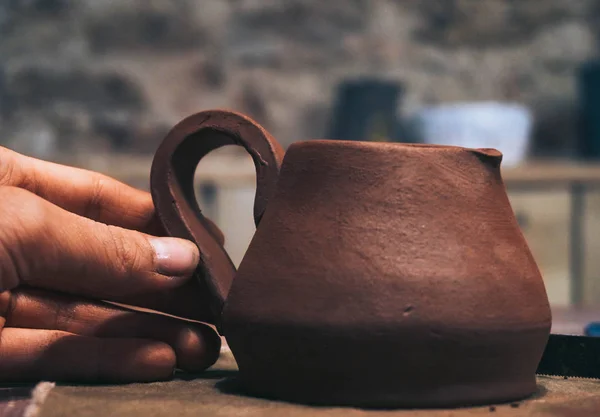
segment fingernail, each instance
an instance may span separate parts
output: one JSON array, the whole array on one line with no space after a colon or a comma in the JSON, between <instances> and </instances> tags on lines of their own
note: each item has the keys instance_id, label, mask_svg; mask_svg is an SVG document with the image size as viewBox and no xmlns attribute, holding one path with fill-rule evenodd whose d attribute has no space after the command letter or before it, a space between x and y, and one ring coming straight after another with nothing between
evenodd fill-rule
<instances>
[{"instance_id":1,"label":"fingernail","mask_svg":"<svg viewBox=\"0 0 600 417\"><path fill-rule=\"evenodd\" d=\"M194 243L183 239L173 238L151 238L150 242L154 249L156 255L157 265L157 270L160 274L178 277L186 277L191 275L198 265L199 257L198 249Z\"/></svg>"}]
</instances>

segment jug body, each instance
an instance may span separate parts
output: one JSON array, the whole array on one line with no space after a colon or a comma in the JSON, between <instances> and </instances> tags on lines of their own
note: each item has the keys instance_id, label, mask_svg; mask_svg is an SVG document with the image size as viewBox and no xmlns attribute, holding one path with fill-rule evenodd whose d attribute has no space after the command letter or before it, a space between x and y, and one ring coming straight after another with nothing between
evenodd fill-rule
<instances>
[{"instance_id":1,"label":"jug body","mask_svg":"<svg viewBox=\"0 0 600 417\"><path fill-rule=\"evenodd\" d=\"M535 372L550 331L551 315L542 278L514 217L499 171L501 157L497 151L430 146L329 141L311 141L292 145L285 156L276 190L238 271L227 299L223 319L225 335L238 363L243 386L260 395L312 403L375 406L449 406L513 400L530 395L536 390Z\"/></svg>"},{"instance_id":2,"label":"jug body","mask_svg":"<svg viewBox=\"0 0 600 417\"><path fill-rule=\"evenodd\" d=\"M204 294L198 304L208 322L215 323L230 345L239 367L239 377L246 390L262 396L314 404L390 407L445 407L518 400L536 391L535 372L550 332L551 314L542 278L511 209L500 172L501 154L494 150L478 150L446 146L314 140L292 144L284 157L282 148L257 123L242 115L225 111L207 111L192 116L179 123L161 144L152 167L151 188L159 219L169 234L193 240L200 248L201 260L195 275ZM197 161L210 151L226 144L242 145L251 155L257 170L257 194L253 211L258 228L237 272L203 216L194 198L193 175Z\"/></svg>"}]
</instances>

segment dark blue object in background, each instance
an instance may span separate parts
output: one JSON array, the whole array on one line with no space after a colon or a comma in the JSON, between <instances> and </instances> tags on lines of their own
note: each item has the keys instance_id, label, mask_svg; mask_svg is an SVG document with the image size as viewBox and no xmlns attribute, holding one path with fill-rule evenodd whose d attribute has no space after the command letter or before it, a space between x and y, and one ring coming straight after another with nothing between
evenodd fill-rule
<instances>
[{"instance_id":1,"label":"dark blue object in background","mask_svg":"<svg viewBox=\"0 0 600 417\"><path fill-rule=\"evenodd\" d=\"M588 324L585 328L584 332L585 336L594 337L600 337L600 322L593 322Z\"/></svg>"},{"instance_id":2,"label":"dark blue object in background","mask_svg":"<svg viewBox=\"0 0 600 417\"><path fill-rule=\"evenodd\" d=\"M579 69L577 81L578 87L579 104L581 113L579 131L579 157L586 159L600 159L600 61L591 61L586 63Z\"/></svg>"},{"instance_id":3,"label":"dark blue object in background","mask_svg":"<svg viewBox=\"0 0 600 417\"><path fill-rule=\"evenodd\" d=\"M337 95L333 110L327 138L332 139L360 141L393 141L397 135L397 109L403 90L399 83L391 81L363 78L343 81L338 87Z\"/></svg>"}]
</instances>

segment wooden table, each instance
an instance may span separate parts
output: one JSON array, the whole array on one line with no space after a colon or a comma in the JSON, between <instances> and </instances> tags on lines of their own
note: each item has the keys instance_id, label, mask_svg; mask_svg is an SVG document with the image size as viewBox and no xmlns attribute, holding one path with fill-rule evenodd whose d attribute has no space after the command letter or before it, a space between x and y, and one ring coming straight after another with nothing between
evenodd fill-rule
<instances>
[{"instance_id":1,"label":"wooden table","mask_svg":"<svg viewBox=\"0 0 600 417\"><path fill-rule=\"evenodd\" d=\"M113 416L151 417L186 416L222 416L277 417L281 416L310 417L318 416L327 417L426 417L515 416L591 416L600 414L600 380L570 379L566 380L561 377L538 376L538 392L529 398L515 402L457 409L417 410L373 410L344 407L316 407L247 396L236 381L237 368L230 352L223 352L219 362L210 371L194 376L182 375L172 381L144 384L85 386L58 386L52 390L41 408L40 417L55 417L68 415L90 417Z\"/></svg>"}]
</instances>

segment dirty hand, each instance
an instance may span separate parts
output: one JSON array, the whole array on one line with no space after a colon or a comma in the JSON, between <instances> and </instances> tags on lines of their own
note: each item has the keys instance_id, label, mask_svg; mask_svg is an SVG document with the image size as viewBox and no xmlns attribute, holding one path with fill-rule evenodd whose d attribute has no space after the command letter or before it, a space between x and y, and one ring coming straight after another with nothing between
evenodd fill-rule
<instances>
[{"instance_id":1,"label":"dirty hand","mask_svg":"<svg viewBox=\"0 0 600 417\"><path fill-rule=\"evenodd\" d=\"M153 236L160 234L150 195L98 174L33 159L0 147L0 381L48 380L109 381L117 382L168 379L176 368L199 372L214 363L219 353L220 339L212 328L203 324L118 306L110 302L142 307L194 320L204 320L205 314L201 301L203 296L190 276L199 261L198 248L191 242L179 239Z\"/></svg>"}]
</instances>

